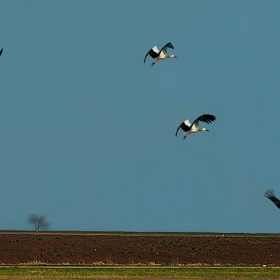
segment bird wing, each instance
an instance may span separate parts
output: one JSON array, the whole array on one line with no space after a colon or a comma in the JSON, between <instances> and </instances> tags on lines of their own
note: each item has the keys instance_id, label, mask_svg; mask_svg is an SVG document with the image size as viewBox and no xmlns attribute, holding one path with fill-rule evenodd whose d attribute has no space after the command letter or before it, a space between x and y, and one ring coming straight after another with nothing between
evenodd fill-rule
<instances>
[{"instance_id":1,"label":"bird wing","mask_svg":"<svg viewBox=\"0 0 280 280\"><path fill-rule=\"evenodd\" d=\"M279 209L280 207L280 200L275 197L274 192L271 188L270 190L267 190L264 195L264 196L271 200Z\"/></svg>"},{"instance_id":2,"label":"bird wing","mask_svg":"<svg viewBox=\"0 0 280 280\"><path fill-rule=\"evenodd\" d=\"M167 53L167 48L171 48L174 49L173 45L169 42L169 43L166 44L159 52L160 55L162 52L165 57Z\"/></svg>"},{"instance_id":3,"label":"bird wing","mask_svg":"<svg viewBox=\"0 0 280 280\"><path fill-rule=\"evenodd\" d=\"M145 62L146 58L149 54L152 58L154 58L158 57L159 51L157 47L158 46L154 46L153 48L148 51L144 59L144 64Z\"/></svg>"},{"instance_id":4,"label":"bird wing","mask_svg":"<svg viewBox=\"0 0 280 280\"><path fill-rule=\"evenodd\" d=\"M200 121L208 123L208 124L211 123L216 120L216 117L213 115L207 114L203 114L194 121L191 126L194 124L197 126L198 126L198 122Z\"/></svg>"},{"instance_id":5,"label":"bird wing","mask_svg":"<svg viewBox=\"0 0 280 280\"><path fill-rule=\"evenodd\" d=\"M0 51L0 57L2 55L3 49L3 47Z\"/></svg>"},{"instance_id":6,"label":"bird wing","mask_svg":"<svg viewBox=\"0 0 280 280\"><path fill-rule=\"evenodd\" d=\"M179 127L177 129L175 136L177 136L177 134L180 128L184 131L187 132L190 128L190 124L189 120L185 120L185 121L181 123Z\"/></svg>"}]
</instances>

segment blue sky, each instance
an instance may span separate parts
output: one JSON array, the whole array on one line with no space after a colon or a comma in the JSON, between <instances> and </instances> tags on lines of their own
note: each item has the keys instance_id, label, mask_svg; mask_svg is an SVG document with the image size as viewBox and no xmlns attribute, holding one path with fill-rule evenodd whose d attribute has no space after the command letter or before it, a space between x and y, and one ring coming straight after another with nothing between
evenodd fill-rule
<instances>
[{"instance_id":1,"label":"blue sky","mask_svg":"<svg viewBox=\"0 0 280 280\"><path fill-rule=\"evenodd\" d=\"M280 61L279 57L280 41L280 2L271 0L153 1L148 0L130 1L113 0L101 1L1 1L0 18L0 48L4 48L0 61L0 143L1 200L0 207L0 230L32 230L27 218L33 213L45 216L52 230L123 231L190 231L267 233L279 232L280 211L262 194L271 187L280 199L279 173L280 161L279 141L280 135L277 122L279 118ZM211 132L194 134L183 141L183 132L175 137L177 126L186 119L193 120L204 113L213 114L217 119L213 124L204 124ZM148 57L144 65L143 60L148 50L155 45L159 48L171 41L178 59L163 60L151 68L152 58Z\"/></svg>"}]
</instances>

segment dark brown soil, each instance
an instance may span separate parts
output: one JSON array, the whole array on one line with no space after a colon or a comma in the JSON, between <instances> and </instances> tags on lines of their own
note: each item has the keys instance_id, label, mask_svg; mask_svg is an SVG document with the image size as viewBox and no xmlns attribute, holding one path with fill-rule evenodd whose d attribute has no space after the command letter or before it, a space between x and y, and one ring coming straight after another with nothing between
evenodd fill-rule
<instances>
[{"instance_id":1,"label":"dark brown soil","mask_svg":"<svg viewBox=\"0 0 280 280\"><path fill-rule=\"evenodd\" d=\"M154 234L114 234L64 233L41 233L37 234L31 233L2 233L0 235L0 265L35 265L39 264L46 265L155 265L182 266L261 266L265 265L276 266L280 266L280 240L278 236L233 235L190 235L176 234L172 235Z\"/></svg>"}]
</instances>

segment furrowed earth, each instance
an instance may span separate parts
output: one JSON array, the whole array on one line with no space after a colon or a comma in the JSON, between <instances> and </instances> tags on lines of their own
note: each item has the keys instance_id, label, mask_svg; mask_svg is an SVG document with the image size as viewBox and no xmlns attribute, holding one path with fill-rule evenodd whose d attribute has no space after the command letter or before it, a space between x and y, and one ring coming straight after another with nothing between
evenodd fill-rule
<instances>
[{"instance_id":1,"label":"furrowed earth","mask_svg":"<svg viewBox=\"0 0 280 280\"><path fill-rule=\"evenodd\" d=\"M0 265L87 265L91 266L122 265L144 265L193 266L280 266L280 240L278 236L274 235L218 234L201 235L191 234L184 234L128 233L16 233L10 233L2 232L0 235Z\"/></svg>"}]
</instances>

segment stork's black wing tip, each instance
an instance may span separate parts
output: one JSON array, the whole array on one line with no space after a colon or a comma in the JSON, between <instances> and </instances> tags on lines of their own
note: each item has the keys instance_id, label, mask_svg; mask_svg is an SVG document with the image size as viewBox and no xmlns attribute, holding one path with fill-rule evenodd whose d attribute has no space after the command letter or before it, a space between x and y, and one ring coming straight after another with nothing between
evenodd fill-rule
<instances>
[{"instance_id":1,"label":"stork's black wing tip","mask_svg":"<svg viewBox=\"0 0 280 280\"><path fill-rule=\"evenodd\" d=\"M211 121L212 122L216 120L216 117L214 115L210 115Z\"/></svg>"},{"instance_id":2,"label":"stork's black wing tip","mask_svg":"<svg viewBox=\"0 0 280 280\"><path fill-rule=\"evenodd\" d=\"M177 129L175 135L176 138L178 133L178 132L181 127L182 124L180 124L180 125Z\"/></svg>"},{"instance_id":3,"label":"stork's black wing tip","mask_svg":"<svg viewBox=\"0 0 280 280\"><path fill-rule=\"evenodd\" d=\"M171 42L170 42L165 45L168 47L174 49L174 48Z\"/></svg>"},{"instance_id":4,"label":"stork's black wing tip","mask_svg":"<svg viewBox=\"0 0 280 280\"><path fill-rule=\"evenodd\" d=\"M268 198L273 197L275 197L274 192L274 190L272 189L267 190L264 194L264 196Z\"/></svg>"},{"instance_id":5,"label":"stork's black wing tip","mask_svg":"<svg viewBox=\"0 0 280 280\"><path fill-rule=\"evenodd\" d=\"M275 197L273 189L271 189L267 190L264 194L264 196L271 200L280 210L280 201L279 199Z\"/></svg>"},{"instance_id":6,"label":"stork's black wing tip","mask_svg":"<svg viewBox=\"0 0 280 280\"><path fill-rule=\"evenodd\" d=\"M149 52L145 55L144 62L145 64L146 59L149 54Z\"/></svg>"},{"instance_id":7,"label":"stork's black wing tip","mask_svg":"<svg viewBox=\"0 0 280 280\"><path fill-rule=\"evenodd\" d=\"M217 118L213 115L207 114L203 114L203 115L197 118L197 120L208 123L208 124L214 122L216 119Z\"/></svg>"},{"instance_id":8,"label":"stork's black wing tip","mask_svg":"<svg viewBox=\"0 0 280 280\"><path fill-rule=\"evenodd\" d=\"M216 117L213 115L208 114L206 115L209 122L210 123L216 120Z\"/></svg>"},{"instance_id":9,"label":"stork's black wing tip","mask_svg":"<svg viewBox=\"0 0 280 280\"><path fill-rule=\"evenodd\" d=\"M0 57L2 55L3 49L3 47L0 51Z\"/></svg>"}]
</instances>

